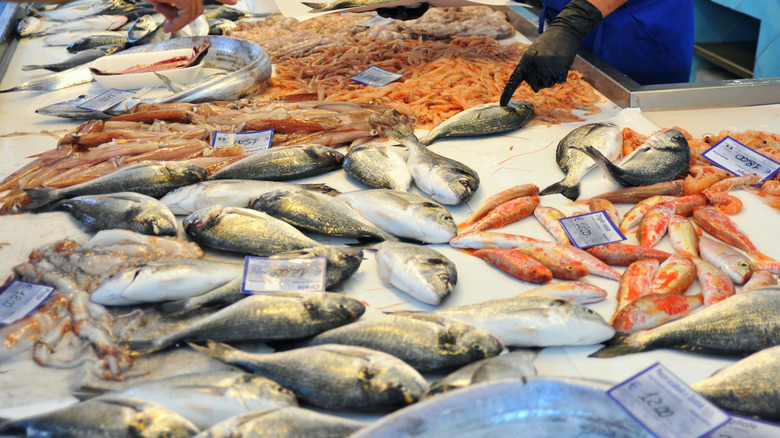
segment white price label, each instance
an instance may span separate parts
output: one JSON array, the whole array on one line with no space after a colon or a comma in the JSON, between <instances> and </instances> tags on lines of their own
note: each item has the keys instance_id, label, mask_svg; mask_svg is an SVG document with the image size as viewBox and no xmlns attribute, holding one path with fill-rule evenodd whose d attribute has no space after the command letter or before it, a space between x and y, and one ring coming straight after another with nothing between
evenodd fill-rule
<instances>
[{"instance_id":1,"label":"white price label","mask_svg":"<svg viewBox=\"0 0 780 438\"><path fill-rule=\"evenodd\" d=\"M326 257L320 257L301 259L276 259L260 257L247 256L245 260L244 281L242 287L243 293L298 291L324 291L326 284Z\"/></svg>"},{"instance_id":2,"label":"white price label","mask_svg":"<svg viewBox=\"0 0 780 438\"><path fill-rule=\"evenodd\" d=\"M705 438L774 438L780 436L780 425L738 415L731 414L730 421L710 434Z\"/></svg>"},{"instance_id":3,"label":"white price label","mask_svg":"<svg viewBox=\"0 0 780 438\"><path fill-rule=\"evenodd\" d=\"M114 89L112 88L89 100L77 106L78 108L101 112L102 112L118 104L135 95L137 92Z\"/></svg>"},{"instance_id":4,"label":"white price label","mask_svg":"<svg viewBox=\"0 0 780 438\"><path fill-rule=\"evenodd\" d=\"M13 280L0 294L0 324L9 324L22 318L30 314L44 301L45 301L54 290L52 286L26 282L18 280Z\"/></svg>"},{"instance_id":5,"label":"white price label","mask_svg":"<svg viewBox=\"0 0 780 438\"><path fill-rule=\"evenodd\" d=\"M403 76L403 74L391 72L387 70L374 66L372 66L351 78L352 80L366 85L377 86L383 86L393 82Z\"/></svg>"},{"instance_id":6,"label":"white price label","mask_svg":"<svg viewBox=\"0 0 780 438\"><path fill-rule=\"evenodd\" d=\"M217 148L235 144L242 146L246 153L252 153L264 150L270 149L273 136L273 128L261 131L241 132L236 132L214 131L211 146Z\"/></svg>"},{"instance_id":7,"label":"white price label","mask_svg":"<svg viewBox=\"0 0 780 438\"><path fill-rule=\"evenodd\" d=\"M750 173L756 173L764 180L771 177L780 170L780 163L777 162L761 154L746 146L729 136L728 136L701 154L710 161L735 175L740 176Z\"/></svg>"},{"instance_id":8,"label":"white price label","mask_svg":"<svg viewBox=\"0 0 780 438\"><path fill-rule=\"evenodd\" d=\"M657 363L644 371L607 391L608 395L624 408L629 414L655 435L660 438L694 438L706 435L729 421L729 416L692 389L662 365Z\"/></svg>"},{"instance_id":9,"label":"white price label","mask_svg":"<svg viewBox=\"0 0 780 438\"><path fill-rule=\"evenodd\" d=\"M383 17L378 15L376 15L371 18L363 22L357 24L358 26L369 27L376 25L381 25L390 24L396 21L395 19L387 17Z\"/></svg>"},{"instance_id":10,"label":"white price label","mask_svg":"<svg viewBox=\"0 0 780 438\"><path fill-rule=\"evenodd\" d=\"M581 249L599 245L621 241L626 239L604 210L596 212L558 219L573 244Z\"/></svg>"}]
</instances>

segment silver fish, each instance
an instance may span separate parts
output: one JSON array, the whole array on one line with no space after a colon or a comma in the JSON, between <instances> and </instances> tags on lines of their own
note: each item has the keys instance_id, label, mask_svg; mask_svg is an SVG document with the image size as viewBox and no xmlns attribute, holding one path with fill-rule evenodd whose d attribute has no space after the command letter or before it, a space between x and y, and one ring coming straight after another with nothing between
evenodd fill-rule
<instances>
[{"instance_id":1,"label":"silver fish","mask_svg":"<svg viewBox=\"0 0 780 438\"><path fill-rule=\"evenodd\" d=\"M111 276L93 291L90 296L91 301L100 304L117 306L159 302L163 301L181 299L202 294L218 287L242 275L244 270L244 264L203 259L184 259L154 262L121 271Z\"/></svg>"},{"instance_id":2,"label":"silver fish","mask_svg":"<svg viewBox=\"0 0 780 438\"><path fill-rule=\"evenodd\" d=\"M699 251L702 259L710 263L726 273L733 282L737 284L744 284L751 276L753 272L753 265L751 259L736 249L726 244L706 236L698 237Z\"/></svg>"},{"instance_id":3,"label":"silver fish","mask_svg":"<svg viewBox=\"0 0 780 438\"><path fill-rule=\"evenodd\" d=\"M6 422L0 426L0 433L28 436L82 437L86 436L135 437L144 436L189 437L199 432L198 428L191 422L170 410L153 402L125 396L116 395L99 400L89 400L47 413Z\"/></svg>"},{"instance_id":4,"label":"silver fish","mask_svg":"<svg viewBox=\"0 0 780 438\"><path fill-rule=\"evenodd\" d=\"M128 30L126 41L128 46L135 46L162 41L170 37L170 34L163 32L163 21L158 22L152 14L141 16L134 21Z\"/></svg>"},{"instance_id":5,"label":"silver fish","mask_svg":"<svg viewBox=\"0 0 780 438\"><path fill-rule=\"evenodd\" d=\"M287 437L328 438L346 437L367 425L364 422L296 407L282 407L284 408L262 410L238 416L224 421L202 432L196 438L216 438Z\"/></svg>"},{"instance_id":6,"label":"silver fish","mask_svg":"<svg viewBox=\"0 0 780 438\"><path fill-rule=\"evenodd\" d=\"M533 297L514 297L490 300L478 303L435 310L433 313L477 326L495 335L508 347L542 347L564 345L590 345L610 339L615 333L614 329L597 313L585 306L562 299L542 296Z\"/></svg>"},{"instance_id":7,"label":"silver fish","mask_svg":"<svg viewBox=\"0 0 780 438\"><path fill-rule=\"evenodd\" d=\"M386 241L376 245L376 261L379 278L427 304L438 305L452 292L457 282L457 271L454 263L438 251L422 246L398 242L390 242Z\"/></svg>"},{"instance_id":8,"label":"silver fish","mask_svg":"<svg viewBox=\"0 0 780 438\"><path fill-rule=\"evenodd\" d=\"M204 7L204 12L202 15L207 21L211 20L224 19L232 21L235 21L248 15L245 11L235 8L229 7L222 5L209 5Z\"/></svg>"},{"instance_id":9,"label":"silver fish","mask_svg":"<svg viewBox=\"0 0 780 438\"><path fill-rule=\"evenodd\" d=\"M474 326L443 317L425 313L410 313L397 315L385 315L381 317L359 321L323 332L306 341L307 345L339 344L359 346L385 352L402 360L422 372L434 372L456 368L472 362L497 355L503 350L504 346L496 337L485 331Z\"/></svg>"},{"instance_id":10,"label":"silver fish","mask_svg":"<svg viewBox=\"0 0 780 438\"><path fill-rule=\"evenodd\" d=\"M315 406L330 409L388 409L418 401L427 387L427 382L415 369L392 355L361 347L332 344L299 348L293 350L268 354L250 354L223 344L208 342L205 347L189 344L202 353L269 378L292 390L299 399Z\"/></svg>"},{"instance_id":11,"label":"silver fish","mask_svg":"<svg viewBox=\"0 0 780 438\"><path fill-rule=\"evenodd\" d=\"M345 156L343 164L344 171L350 176L366 186L373 188L385 188L393 190L407 191L411 185L412 179L403 156L397 151L395 147L381 144L369 143L352 147Z\"/></svg>"},{"instance_id":12,"label":"silver fish","mask_svg":"<svg viewBox=\"0 0 780 438\"><path fill-rule=\"evenodd\" d=\"M23 208L27 210L31 210L60 199L83 195L93 195L123 192L135 192L158 198L176 188L204 180L207 175L207 171L200 167L181 162L172 161L170 162L145 162L121 168L111 173L87 182L60 189L49 189L43 188L25 189L26 193L33 198L32 202Z\"/></svg>"},{"instance_id":13,"label":"silver fish","mask_svg":"<svg viewBox=\"0 0 780 438\"><path fill-rule=\"evenodd\" d=\"M104 33L94 33L79 38L67 44L67 51L71 53L76 53L95 48L112 44L126 44L127 40L126 34L119 32L106 32Z\"/></svg>"},{"instance_id":14,"label":"silver fish","mask_svg":"<svg viewBox=\"0 0 780 438\"><path fill-rule=\"evenodd\" d=\"M778 408L780 404L780 374L776 373L780 365L780 345L759 351L741 360L722 369L709 378L690 384L691 388L721 408L730 412L748 416L752 416L775 422L780 420L780 412Z\"/></svg>"},{"instance_id":15,"label":"silver fish","mask_svg":"<svg viewBox=\"0 0 780 438\"><path fill-rule=\"evenodd\" d=\"M530 350L522 349L484 359L468 364L432 383L424 397L429 397L482 382L492 381L511 378L518 379L529 379L537 376L536 370L532 363L538 353Z\"/></svg>"},{"instance_id":16,"label":"silver fish","mask_svg":"<svg viewBox=\"0 0 780 438\"><path fill-rule=\"evenodd\" d=\"M216 18L212 20L208 20L209 29L208 34L211 35L229 35L233 31L238 28L238 24L230 19L222 18Z\"/></svg>"},{"instance_id":17,"label":"silver fish","mask_svg":"<svg viewBox=\"0 0 780 438\"><path fill-rule=\"evenodd\" d=\"M286 222L305 232L310 232L335 237L353 238L362 241L398 240L394 237L366 219L341 199L312 191L300 190L281 189L265 193L252 200L249 207L261 211Z\"/></svg>"},{"instance_id":18,"label":"silver fish","mask_svg":"<svg viewBox=\"0 0 780 438\"><path fill-rule=\"evenodd\" d=\"M217 205L237 207L247 207L251 200L267 192L280 189L304 189L313 190L328 194L334 194L339 192L325 184L298 184L285 182L223 179L224 180L205 181L178 188L168 193L159 200L169 207L174 214L181 215L187 215L203 208Z\"/></svg>"},{"instance_id":19,"label":"silver fish","mask_svg":"<svg viewBox=\"0 0 780 438\"><path fill-rule=\"evenodd\" d=\"M344 193L336 196L345 201L365 218L386 231L398 237L412 239L429 243L445 243L457 235L457 227L450 213L442 206L435 202L416 194L393 190L383 189L371 189Z\"/></svg>"},{"instance_id":20,"label":"silver fish","mask_svg":"<svg viewBox=\"0 0 780 438\"><path fill-rule=\"evenodd\" d=\"M251 341L261 342L298 339L309 337L354 321L365 313L365 306L358 301L339 294L324 292L289 292L251 295L208 316L173 332L159 335L148 341L131 341L127 344L134 350L145 354L160 350L184 341L199 341L210 340L220 342Z\"/></svg>"},{"instance_id":21,"label":"silver fish","mask_svg":"<svg viewBox=\"0 0 780 438\"><path fill-rule=\"evenodd\" d=\"M534 106L529 102L518 100L512 100L505 106L500 106L498 102L483 104L462 111L435 126L430 132L420 139L420 143L427 146L440 139L458 137L469 137L490 135L502 133L519 129L534 115Z\"/></svg>"},{"instance_id":22,"label":"silver fish","mask_svg":"<svg viewBox=\"0 0 780 438\"><path fill-rule=\"evenodd\" d=\"M258 211L245 208L215 206L199 210L191 214L184 219L184 230L195 241L201 245L210 248L237 253L264 256L289 251L298 250L319 245L318 242L308 237L292 226L280 220Z\"/></svg>"},{"instance_id":23,"label":"silver fish","mask_svg":"<svg viewBox=\"0 0 780 438\"><path fill-rule=\"evenodd\" d=\"M26 71L39 69L43 69L58 72L73 68L93 61L97 59L124 50L125 44L121 43L119 44L111 44L94 48L80 52L71 56L67 60L58 63L37 65L28 65L22 66L21 70Z\"/></svg>"},{"instance_id":24,"label":"silver fish","mask_svg":"<svg viewBox=\"0 0 780 438\"><path fill-rule=\"evenodd\" d=\"M149 196L131 192L121 192L112 194L80 196L56 202L56 208L67 211L74 217L91 228L99 230L119 228L156 236L175 236L178 231L176 218L170 210L162 203L156 199Z\"/></svg>"},{"instance_id":25,"label":"silver fish","mask_svg":"<svg viewBox=\"0 0 780 438\"><path fill-rule=\"evenodd\" d=\"M572 147L586 153L593 158L611 180L623 186L645 186L673 180L688 167L690 158L688 142L685 137L679 130L669 129L652 135L646 141L617 164L610 162L608 158L594 147L589 145Z\"/></svg>"},{"instance_id":26,"label":"silver fish","mask_svg":"<svg viewBox=\"0 0 780 438\"><path fill-rule=\"evenodd\" d=\"M62 32L87 30L88 31L94 30L101 31L118 29L127 22L127 17L119 15L96 15L83 17L54 25L37 31L30 35L45 35Z\"/></svg>"},{"instance_id":27,"label":"silver fish","mask_svg":"<svg viewBox=\"0 0 780 438\"><path fill-rule=\"evenodd\" d=\"M33 16L27 16L20 20L17 26L17 32L20 37L26 37L34 35L44 31L44 30L57 24L56 20L43 20L40 18Z\"/></svg>"},{"instance_id":28,"label":"silver fish","mask_svg":"<svg viewBox=\"0 0 780 438\"><path fill-rule=\"evenodd\" d=\"M209 180L226 179L242 179L284 181L307 177L322 174L340 168L344 158L343 154L330 147L313 144L295 146L277 147L258 152L222 168L210 176Z\"/></svg>"},{"instance_id":29,"label":"silver fish","mask_svg":"<svg viewBox=\"0 0 780 438\"><path fill-rule=\"evenodd\" d=\"M648 438L653 435L626 413L624 409L605 393L614 385L602 382L579 379L551 378L536 378L527 380L516 379L482 383L427 399L383 417L352 435L351 438L428 438L438 437L461 438L480 436L487 436L572 437Z\"/></svg>"},{"instance_id":30,"label":"silver fish","mask_svg":"<svg viewBox=\"0 0 780 438\"><path fill-rule=\"evenodd\" d=\"M234 416L258 410L297 406L295 395L289 390L268 378L238 371L217 371L219 372L193 373L173 376L162 379L137 383L107 395L115 394L153 401L191 421L198 428L205 429ZM101 400L101 395L91 400Z\"/></svg>"},{"instance_id":31,"label":"silver fish","mask_svg":"<svg viewBox=\"0 0 780 438\"><path fill-rule=\"evenodd\" d=\"M571 200L576 200L580 194L580 180L596 166L596 162L586 154L573 148L577 147L591 146L602 153L610 160L616 160L621 154L623 141L621 129L613 123L609 122L587 124L574 129L559 141L556 152L556 162L565 175L564 179L551 185L540 192L540 196L559 193Z\"/></svg>"},{"instance_id":32,"label":"silver fish","mask_svg":"<svg viewBox=\"0 0 780 438\"><path fill-rule=\"evenodd\" d=\"M601 349L590 355L592 357L612 357L660 348L670 348L700 352L737 356L750 354L780 344L780 287L753 290L732 296L685 317L649 330L632 333L619 333Z\"/></svg>"},{"instance_id":33,"label":"silver fish","mask_svg":"<svg viewBox=\"0 0 780 438\"><path fill-rule=\"evenodd\" d=\"M416 186L429 195L434 200L446 205L456 205L468 201L479 186L479 177L475 171L464 164L437 154L429 150L418 141L409 125L402 124L393 128L387 127L382 128L386 135L392 139L406 146L409 151L407 166Z\"/></svg>"},{"instance_id":34,"label":"silver fish","mask_svg":"<svg viewBox=\"0 0 780 438\"><path fill-rule=\"evenodd\" d=\"M36 91L51 91L91 82L93 79L92 74L87 66L80 66L60 72L47 75L32 79L23 83L7 89L0 90L0 93L29 90ZM69 101L58 104L54 104L50 110L51 113L60 112L63 114L59 117L65 117L68 113L67 109L73 108L73 111L80 112L85 119L91 112L94 119L96 111L86 110L78 111L78 108ZM86 102L86 95L82 101Z\"/></svg>"},{"instance_id":35,"label":"silver fish","mask_svg":"<svg viewBox=\"0 0 780 438\"><path fill-rule=\"evenodd\" d=\"M335 0L328 3L306 2L301 2L305 5L311 8L310 13L331 11L349 8L366 7L380 6L386 3L392 3L392 0Z\"/></svg>"},{"instance_id":36,"label":"silver fish","mask_svg":"<svg viewBox=\"0 0 780 438\"><path fill-rule=\"evenodd\" d=\"M112 7L112 3L104 1L97 1L88 3L72 4L68 3L62 4L51 10L41 11L37 11L36 15L47 20L60 21L72 21L87 16L100 14Z\"/></svg>"}]
</instances>

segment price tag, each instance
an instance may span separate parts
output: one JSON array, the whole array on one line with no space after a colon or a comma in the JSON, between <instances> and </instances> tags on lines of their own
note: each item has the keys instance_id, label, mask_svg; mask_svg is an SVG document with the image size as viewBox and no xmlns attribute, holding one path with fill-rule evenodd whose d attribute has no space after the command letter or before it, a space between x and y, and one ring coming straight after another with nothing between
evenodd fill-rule
<instances>
[{"instance_id":1,"label":"price tag","mask_svg":"<svg viewBox=\"0 0 780 438\"><path fill-rule=\"evenodd\" d=\"M772 438L780 436L780 425L759 420L752 418L732 414L729 422L706 437L709 438Z\"/></svg>"},{"instance_id":2,"label":"price tag","mask_svg":"<svg viewBox=\"0 0 780 438\"><path fill-rule=\"evenodd\" d=\"M655 435L660 438L692 438L706 435L729 421L729 416L720 410L657 362L637 375L607 391L608 395L624 408L629 414Z\"/></svg>"},{"instance_id":3,"label":"price tag","mask_svg":"<svg viewBox=\"0 0 780 438\"><path fill-rule=\"evenodd\" d=\"M243 293L294 291L324 291L326 283L326 257L320 257L301 259L277 259L247 256L245 260L244 281L242 287Z\"/></svg>"},{"instance_id":4,"label":"price tag","mask_svg":"<svg viewBox=\"0 0 780 438\"><path fill-rule=\"evenodd\" d=\"M0 294L0 324L9 324L22 318L33 312L54 291L54 287L50 286L17 280L13 280Z\"/></svg>"},{"instance_id":5,"label":"price tag","mask_svg":"<svg viewBox=\"0 0 780 438\"><path fill-rule=\"evenodd\" d=\"M394 23L395 19L387 17L383 17L378 15L376 15L371 18L363 22L357 24L358 26L369 27L376 25L384 25Z\"/></svg>"},{"instance_id":6,"label":"price tag","mask_svg":"<svg viewBox=\"0 0 780 438\"><path fill-rule=\"evenodd\" d=\"M273 136L273 128L261 131L243 132L235 132L215 131L212 140L211 147L216 148L223 147L229 145L236 144L241 146L246 153L254 153L262 150L266 150L270 148Z\"/></svg>"},{"instance_id":7,"label":"price tag","mask_svg":"<svg viewBox=\"0 0 780 438\"><path fill-rule=\"evenodd\" d=\"M746 146L729 136L728 136L701 154L710 161L735 175L740 176L749 173L755 173L762 177L762 181L768 179L780 170L780 163L777 162L761 154Z\"/></svg>"},{"instance_id":8,"label":"price tag","mask_svg":"<svg viewBox=\"0 0 780 438\"><path fill-rule=\"evenodd\" d=\"M374 66L372 66L351 78L352 80L366 85L379 86L383 86L393 82L403 76L403 74L391 72L387 70Z\"/></svg>"},{"instance_id":9,"label":"price tag","mask_svg":"<svg viewBox=\"0 0 780 438\"><path fill-rule=\"evenodd\" d=\"M102 112L118 104L135 95L137 92L114 89L112 88L85 102L77 106L78 108L101 112Z\"/></svg>"},{"instance_id":10,"label":"price tag","mask_svg":"<svg viewBox=\"0 0 780 438\"><path fill-rule=\"evenodd\" d=\"M570 217L558 219L573 244L581 249L603 244L621 241L626 239L604 210L594 212Z\"/></svg>"}]
</instances>

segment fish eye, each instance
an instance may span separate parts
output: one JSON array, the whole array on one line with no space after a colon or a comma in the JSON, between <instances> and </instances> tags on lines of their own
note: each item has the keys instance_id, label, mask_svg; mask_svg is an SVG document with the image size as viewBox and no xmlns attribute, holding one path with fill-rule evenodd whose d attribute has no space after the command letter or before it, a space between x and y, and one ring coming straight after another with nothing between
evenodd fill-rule
<instances>
[{"instance_id":1,"label":"fish eye","mask_svg":"<svg viewBox=\"0 0 780 438\"><path fill-rule=\"evenodd\" d=\"M746 261L740 261L738 264L739 267L743 269L750 269L751 267L751 265Z\"/></svg>"}]
</instances>

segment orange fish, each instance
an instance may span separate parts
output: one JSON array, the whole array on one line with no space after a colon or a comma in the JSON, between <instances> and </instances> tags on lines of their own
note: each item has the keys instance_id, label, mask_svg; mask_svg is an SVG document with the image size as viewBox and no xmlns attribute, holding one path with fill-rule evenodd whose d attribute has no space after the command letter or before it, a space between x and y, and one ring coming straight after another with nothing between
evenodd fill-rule
<instances>
[{"instance_id":1,"label":"orange fish","mask_svg":"<svg viewBox=\"0 0 780 438\"><path fill-rule=\"evenodd\" d=\"M617 313L613 319L612 326L617 331L632 332L654 328L669 321L678 319L689 314L703 303L702 294L697 294L692 296L667 294L651 294L639 298L630 303Z\"/></svg>"},{"instance_id":2,"label":"orange fish","mask_svg":"<svg viewBox=\"0 0 780 438\"><path fill-rule=\"evenodd\" d=\"M630 209L624 216L619 226L619 230L624 233L639 225L647 212L655 205L664 202L672 201L674 198L670 196L653 196L643 200Z\"/></svg>"},{"instance_id":3,"label":"orange fish","mask_svg":"<svg viewBox=\"0 0 780 438\"><path fill-rule=\"evenodd\" d=\"M780 262L772 260L761 260L763 261L758 261L753 264L753 268L756 270L768 271L774 274L780 274Z\"/></svg>"},{"instance_id":4,"label":"orange fish","mask_svg":"<svg viewBox=\"0 0 780 438\"><path fill-rule=\"evenodd\" d=\"M553 243L548 245L570 258L578 261L585 265L590 273L590 274L617 281L621 278L621 274L597 258L586 251L575 246L565 243ZM545 245L545 243L540 243L540 245Z\"/></svg>"},{"instance_id":5,"label":"orange fish","mask_svg":"<svg viewBox=\"0 0 780 438\"><path fill-rule=\"evenodd\" d=\"M592 212L600 211L604 211L609 217L613 224L617 226L620 222L619 221L619 213L616 207L609 200L593 198L589 200L589 210Z\"/></svg>"},{"instance_id":6,"label":"orange fish","mask_svg":"<svg viewBox=\"0 0 780 438\"><path fill-rule=\"evenodd\" d=\"M682 216L690 216L695 208L697 207L706 205L707 199L702 195L697 194L695 195L691 195L674 198L666 202L675 207L675 214Z\"/></svg>"},{"instance_id":7,"label":"orange fish","mask_svg":"<svg viewBox=\"0 0 780 438\"><path fill-rule=\"evenodd\" d=\"M597 286L591 284L578 281L565 281L552 283L534 288L520 295L521 297L538 296L546 296L559 298L582 304L588 304L602 301L607 297L607 292L603 289Z\"/></svg>"},{"instance_id":8,"label":"orange fish","mask_svg":"<svg viewBox=\"0 0 780 438\"><path fill-rule=\"evenodd\" d=\"M776 276L772 273L768 271L758 270L754 271L749 281L741 288L736 291L737 294L743 293L752 290L764 287L771 286L778 284L778 280Z\"/></svg>"},{"instance_id":9,"label":"orange fish","mask_svg":"<svg viewBox=\"0 0 780 438\"><path fill-rule=\"evenodd\" d=\"M458 225L458 230L463 230L476 222L500 205L513 199L526 196L534 196L539 194L540 188L533 184L517 185L488 197L471 215Z\"/></svg>"},{"instance_id":10,"label":"orange fish","mask_svg":"<svg viewBox=\"0 0 780 438\"><path fill-rule=\"evenodd\" d=\"M698 235L694 225L685 217L678 215L673 215L669 223L668 230L669 239L674 247L678 252L692 256L698 256Z\"/></svg>"},{"instance_id":11,"label":"orange fish","mask_svg":"<svg viewBox=\"0 0 780 438\"><path fill-rule=\"evenodd\" d=\"M749 256L758 261L772 261L773 259L761 253L744 232L740 229L736 223L725 214L713 207L707 206L694 208L693 217L695 221L701 228L719 239L736 247L748 253Z\"/></svg>"},{"instance_id":12,"label":"orange fish","mask_svg":"<svg viewBox=\"0 0 780 438\"><path fill-rule=\"evenodd\" d=\"M594 246L586 249L586 251L608 265L621 266L627 266L636 261L649 258L655 259L662 262L672 255L671 253L657 249L622 243L612 243L608 244Z\"/></svg>"},{"instance_id":13,"label":"orange fish","mask_svg":"<svg viewBox=\"0 0 780 438\"><path fill-rule=\"evenodd\" d=\"M701 289L705 305L710 305L727 298L735 294L735 288L734 284L726 274L713 265L699 258L693 257L691 259L695 266L697 276Z\"/></svg>"},{"instance_id":14,"label":"orange fish","mask_svg":"<svg viewBox=\"0 0 780 438\"><path fill-rule=\"evenodd\" d=\"M473 252L473 255L482 259L501 269L511 275L522 280L537 283L543 283L551 281L553 277L552 273L546 266L532 258L514 249L496 248L490 249L481 249Z\"/></svg>"},{"instance_id":15,"label":"orange fish","mask_svg":"<svg viewBox=\"0 0 780 438\"><path fill-rule=\"evenodd\" d=\"M695 267L690 258L676 254L673 254L663 262L660 265L652 281L648 287L647 294L667 294L682 295L691 286L695 279L696 273Z\"/></svg>"},{"instance_id":16,"label":"orange fish","mask_svg":"<svg viewBox=\"0 0 780 438\"><path fill-rule=\"evenodd\" d=\"M639 229L637 233L637 238L641 246L649 248L654 246L666 235L671 218L674 214L674 207L665 203L661 203L654 206L647 211L639 225Z\"/></svg>"},{"instance_id":17,"label":"orange fish","mask_svg":"<svg viewBox=\"0 0 780 438\"><path fill-rule=\"evenodd\" d=\"M585 265L579 261L569 258L559 251L546 245L530 245L514 249L516 251L521 252L533 258L549 268L555 278L573 280L589 275L589 270Z\"/></svg>"},{"instance_id":18,"label":"orange fish","mask_svg":"<svg viewBox=\"0 0 780 438\"><path fill-rule=\"evenodd\" d=\"M499 248L513 248L544 242L537 239L515 234L481 231L471 231L471 232L460 234L450 240L450 246L460 249L476 249Z\"/></svg>"},{"instance_id":19,"label":"orange fish","mask_svg":"<svg viewBox=\"0 0 780 438\"><path fill-rule=\"evenodd\" d=\"M474 225L472 231L483 231L502 227L508 224L515 222L532 214L540 201L537 196L523 196L525 197L516 198L503 203L493 209Z\"/></svg>"},{"instance_id":20,"label":"orange fish","mask_svg":"<svg viewBox=\"0 0 780 438\"><path fill-rule=\"evenodd\" d=\"M682 180L676 180L672 181L659 183L648 186L630 187L601 194L594 198L604 199L614 203L637 203L654 196L679 196L683 194L684 185Z\"/></svg>"},{"instance_id":21,"label":"orange fish","mask_svg":"<svg viewBox=\"0 0 780 438\"><path fill-rule=\"evenodd\" d=\"M621 277L616 296L618 303L615 315L624 307L631 302L647 293L648 288L654 277L656 272L660 265L659 261L655 259L643 259L631 263L624 271Z\"/></svg>"},{"instance_id":22,"label":"orange fish","mask_svg":"<svg viewBox=\"0 0 780 438\"><path fill-rule=\"evenodd\" d=\"M537 206L533 213L539 221L553 236L558 242L570 243L570 240L562 225L560 224L559 219L567 217L562 212L552 207L541 206Z\"/></svg>"}]
</instances>

